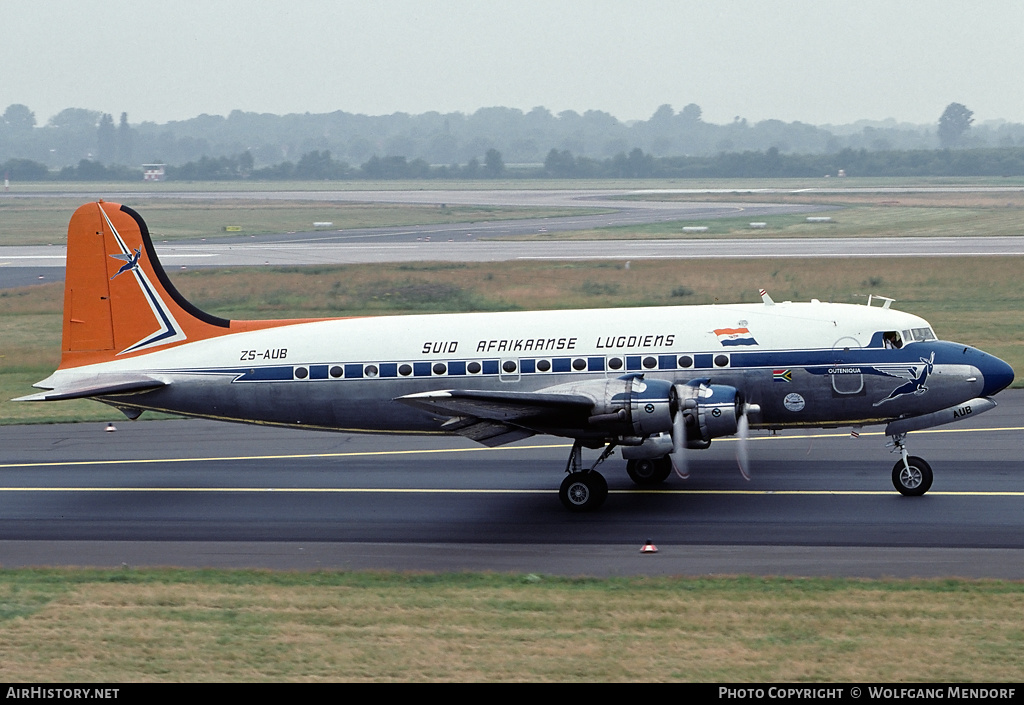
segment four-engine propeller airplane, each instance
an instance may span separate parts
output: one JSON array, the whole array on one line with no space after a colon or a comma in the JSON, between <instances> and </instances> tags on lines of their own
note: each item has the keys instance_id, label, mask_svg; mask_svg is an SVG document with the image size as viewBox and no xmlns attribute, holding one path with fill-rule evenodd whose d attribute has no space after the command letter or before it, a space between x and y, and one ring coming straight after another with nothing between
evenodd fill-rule
<instances>
[{"instance_id":1,"label":"four-engine propeller airplane","mask_svg":"<svg viewBox=\"0 0 1024 705\"><path fill-rule=\"evenodd\" d=\"M282 321L231 321L201 312L180 295L163 271L144 220L129 207L102 201L79 207L69 224L61 366L35 387L46 391L19 398L19 402L91 398L117 407L131 419L150 409L215 419L341 431L458 434L493 447L542 433L574 439L559 497L570 510L590 510L603 504L608 486L596 467L620 447L632 481L644 486L665 481L673 469L686 476L686 449L706 448L714 438L737 434L744 439L749 428L831 427L882 424L900 456L891 473L895 488L904 495L924 495L933 479L927 462L906 452L906 433L971 417L996 406L990 397L1011 384L1015 373L1004 361L970 346L938 340L925 319L881 305L775 302L762 290L762 303L650 308L369 317ZM604 449L592 467L582 464L582 448ZM740 442L739 467L748 475L745 444Z\"/></svg>"}]
</instances>

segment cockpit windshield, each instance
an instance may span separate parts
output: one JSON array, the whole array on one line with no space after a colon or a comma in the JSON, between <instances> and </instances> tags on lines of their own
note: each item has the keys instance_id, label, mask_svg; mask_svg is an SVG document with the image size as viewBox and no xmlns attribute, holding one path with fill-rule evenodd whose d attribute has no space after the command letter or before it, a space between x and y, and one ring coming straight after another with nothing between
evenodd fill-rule
<instances>
[{"instance_id":1,"label":"cockpit windshield","mask_svg":"<svg viewBox=\"0 0 1024 705\"><path fill-rule=\"evenodd\" d=\"M921 342L925 341L936 340L936 336L930 327L925 327L921 328L914 328L903 332L903 335L906 342Z\"/></svg>"}]
</instances>

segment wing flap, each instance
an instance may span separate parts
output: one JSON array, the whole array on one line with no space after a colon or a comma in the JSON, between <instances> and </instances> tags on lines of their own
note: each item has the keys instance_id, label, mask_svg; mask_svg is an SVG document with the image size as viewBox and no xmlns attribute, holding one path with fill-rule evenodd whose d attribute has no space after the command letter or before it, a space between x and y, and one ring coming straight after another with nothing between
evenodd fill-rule
<instances>
[{"instance_id":1,"label":"wing flap","mask_svg":"<svg viewBox=\"0 0 1024 705\"><path fill-rule=\"evenodd\" d=\"M472 390L445 390L419 393L399 397L395 400L436 414L450 417L441 427L444 431L462 435L489 447L503 445L563 426L566 420L573 420L577 426L586 422L595 401L586 395L569 393L519 392Z\"/></svg>"},{"instance_id":2,"label":"wing flap","mask_svg":"<svg viewBox=\"0 0 1024 705\"><path fill-rule=\"evenodd\" d=\"M395 399L400 402L435 413L440 412L451 416L474 417L496 421L505 422L553 414L587 414L595 401L585 395L569 394L465 390L444 390L406 395Z\"/></svg>"},{"instance_id":3,"label":"wing flap","mask_svg":"<svg viewBox=\"0 0 1024 705\"><path fill-rule=\"evenodd\" d=\"M490 447L497 447L536 435L533 431L508 424L482 419L474 418L456 417L451 419L442 425L442 430L464 436L481 444Z\"/></svg>"}]
</instances>

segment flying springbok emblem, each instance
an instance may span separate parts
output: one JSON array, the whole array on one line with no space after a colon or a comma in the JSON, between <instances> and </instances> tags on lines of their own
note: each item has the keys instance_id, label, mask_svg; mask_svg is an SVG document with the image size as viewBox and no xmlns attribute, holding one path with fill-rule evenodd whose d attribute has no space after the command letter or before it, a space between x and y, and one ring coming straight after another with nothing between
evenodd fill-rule
<instances>
[{"instance_id":1,"label":"flying springbok emblem","mask_svg":"<svg viewBox=\"0 0 1024 705\"><path fill-rule=\"evenodd\" d=\"M134 254L116 254L108 255L112 258L127 262L111 277L111 280L124 273L135 269L138 265L141 255L141 248L134 248Z\"/></svg>"},{"instance_id":2,"label":"flying springbok emblem","mask_svg":"<svg viewBox=\"0 0 1024 705\"><path fill-rule=\"evenodd\" d=\"M892 390L888 396L874 403L873 406L879 406L887 401L895 399L899 397L911 394L919 395L925 393L928 389L926 383L928 376L932 373L934 366L934 350L928 359L923 358L919 358L923 365L918 372L913 367L908 369L911 376L907 382Z\"/></svg>"}]
</instances>

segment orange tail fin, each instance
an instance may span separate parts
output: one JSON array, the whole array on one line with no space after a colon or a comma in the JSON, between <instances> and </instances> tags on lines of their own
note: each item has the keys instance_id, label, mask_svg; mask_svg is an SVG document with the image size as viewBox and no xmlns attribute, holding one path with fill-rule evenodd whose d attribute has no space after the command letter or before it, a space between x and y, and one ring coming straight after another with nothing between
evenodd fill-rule
<instances>
[{"instance_id":1,"label":"orange tail fin","mask_svg":"<svg viewBox=\"0 0 1024 705\"><path fill-rule=\"evenodd\" d=\"M135 211L119 204L100 201L79 207L70 221L68 234L61 369L139 354L226 333L232 328L232 322L202 312L183 298L170 282L157 258L147 226Z\"/></svg>"}]
</instances>

